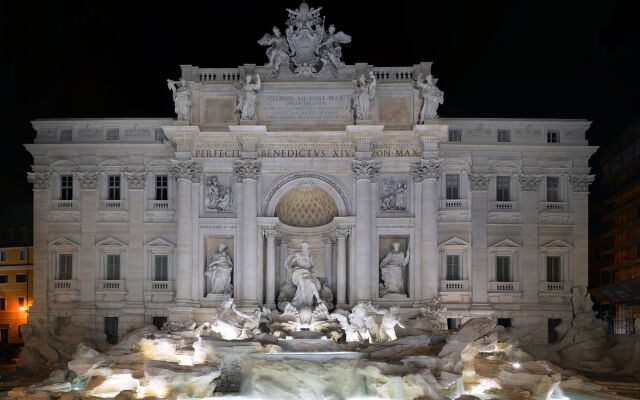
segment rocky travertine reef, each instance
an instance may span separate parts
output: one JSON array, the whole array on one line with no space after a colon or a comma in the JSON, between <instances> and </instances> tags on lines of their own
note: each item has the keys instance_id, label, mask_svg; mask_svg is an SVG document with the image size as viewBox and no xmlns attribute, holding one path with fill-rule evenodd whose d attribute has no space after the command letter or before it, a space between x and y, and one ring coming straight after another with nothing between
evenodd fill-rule
<instances>
[{"instance_id":1,"label":"rocky travertine reef","mask_svg":"<svg viewBox=\"0 0 640 400\"><path fill-rule=\"evenodd\" d=\"M518 347L516 342L492 318L471 319L456 332L435 332L403 337L390 341L375 343L326 339L279 339L268 333L257 333L250 338L237 340L224 340L219 333L194 323L168 324L161 331L150 325L131 333L120 342L102 353L82 343L77 346L65 368L56 370L44 382L25 388L16 388L8 393L8 398L71 399L96 397L137 398L147 397L166 398L188 397L199 398L225 394L239 394L261 398L294 399L343 399L359 396L401 399L427 399L472 398L477 395L519 399L550 395L561 389L573 392L595 393L605 390L571 370L564 369L547 361L536 360ZM597 398L619 398L600 394Z\"/></svg>"}]
</instances>

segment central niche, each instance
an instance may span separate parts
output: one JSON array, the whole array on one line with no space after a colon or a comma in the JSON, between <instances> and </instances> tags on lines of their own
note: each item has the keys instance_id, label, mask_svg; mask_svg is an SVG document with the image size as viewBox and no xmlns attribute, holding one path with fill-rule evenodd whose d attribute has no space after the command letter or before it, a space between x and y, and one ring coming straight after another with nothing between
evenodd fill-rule
<instances>
[{"instance_id":1,"label":"central niche","mask_svg":"<svg viewBox=\"0 0 640 400\"><path fill-rule=\"evenodd\" d=\"M275 211L275 216L279 218L281 222L287 225L295 227L313 227L325 225L331 222L338 214L338 208L333 198L325 191L315 186L308 185L295 188L286 193L280 200L277 205Z\"/></svg>"}]
</instances>

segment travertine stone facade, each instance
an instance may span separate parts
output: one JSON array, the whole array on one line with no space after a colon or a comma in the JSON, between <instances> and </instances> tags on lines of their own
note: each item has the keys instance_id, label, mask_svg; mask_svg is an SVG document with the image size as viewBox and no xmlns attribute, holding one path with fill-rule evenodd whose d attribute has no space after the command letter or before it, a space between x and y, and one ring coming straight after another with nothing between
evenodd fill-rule
<instances>
[{"instance_id":1,"label":"travertine stone facade","mask_svg":"<svg viewBox=\"0 0 640 400\"><path fill-rule=\"evenodd\" d=\"M432 118L418 124L425 95L415 81L431 73L431 63L385 68L366 64L346 65L331 60L318 71L300 68L298 72L283 67L246 65L238 68L210 69L184 65L176 101L189 100L180 107L180 119L74 119L33 121L36 143L25 145L34 157L35 293L30 317L53 323L57 317L70 317L74 323L102 329L106 317L117 317L120 333L166 316L169 320L207 320L227 294L207 293L206 271L219 267L211 258L221 248L230 255L232 296L239 306L276 305L290 274L285 267L286 258L308 241L316 278L333 293L333 307L368 300L386 307L398 304L404 313L414 313L435 296L442 296L450 319L489 315L512 319L512 325L545 324L547 319L570 316L570 288L587 283L587 192L590 179L587 162L594 150L585 139L589 121L571 120ZM384 292L379 265L394 243L407 258L389 268L404 268L401 273L406 293ZM354 82L361 74L376 84L369 105L369 120L356 119L352 111ZM308 203L295 205L296 217L286 214L289 226L278 217L290 208L277 206L300 198ZM71 273L62 272L61 259L62 254L71 254ZM241 116L255 95L255 117ZM253 87L242 92L242 84L250 74ZM310 201L305 193L321 193L321 201ZM241 93L244 110L235 109Z\"/></svg>"}]
</instances>

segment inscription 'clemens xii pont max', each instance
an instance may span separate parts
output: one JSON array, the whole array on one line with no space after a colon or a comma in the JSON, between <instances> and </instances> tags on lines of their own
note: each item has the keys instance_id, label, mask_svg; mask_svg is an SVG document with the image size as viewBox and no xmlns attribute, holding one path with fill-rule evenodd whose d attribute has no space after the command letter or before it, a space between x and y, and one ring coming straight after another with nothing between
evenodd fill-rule
<instances>
[{"instance_id":1,"label":"inscription 'clemens xii pont max'","mask_svg":"<svg viewBox=\"0 0 640 400\"><path fill-rule=\"evenodd\" d=\"M265 120L278 121L330 120L335 121L350 121L352 117L350 109L350 95L325 95L321 94L309 95L278 94L276 95L260 95L259 112L260 118Z\"/></svg>"}]
</instances>

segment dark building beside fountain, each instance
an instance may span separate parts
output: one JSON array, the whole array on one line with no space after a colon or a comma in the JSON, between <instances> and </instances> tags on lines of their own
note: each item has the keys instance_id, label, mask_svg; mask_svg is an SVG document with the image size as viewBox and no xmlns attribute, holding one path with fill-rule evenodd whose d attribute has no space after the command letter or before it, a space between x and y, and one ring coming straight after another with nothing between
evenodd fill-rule
<instances>
[{"instance_id":1,"label":"dark building beside fountain","mask_svg":"<svg viewBox=\"0 0 640 400\"><path fill-rule=\"evenodd\" d=\"M602 149L600 160L601 189L599 198L594 200L600 204L593 207L599 220L599 235L591 239L590 262L596 275L592 277L592 283L600 283L597 287L591 289L591 293L600 304L602 317L609 322L610 333L625 334L634 332L634 320L640 317L640 122L637 122L608 147Z\"/></svg>"}]
</instances>

